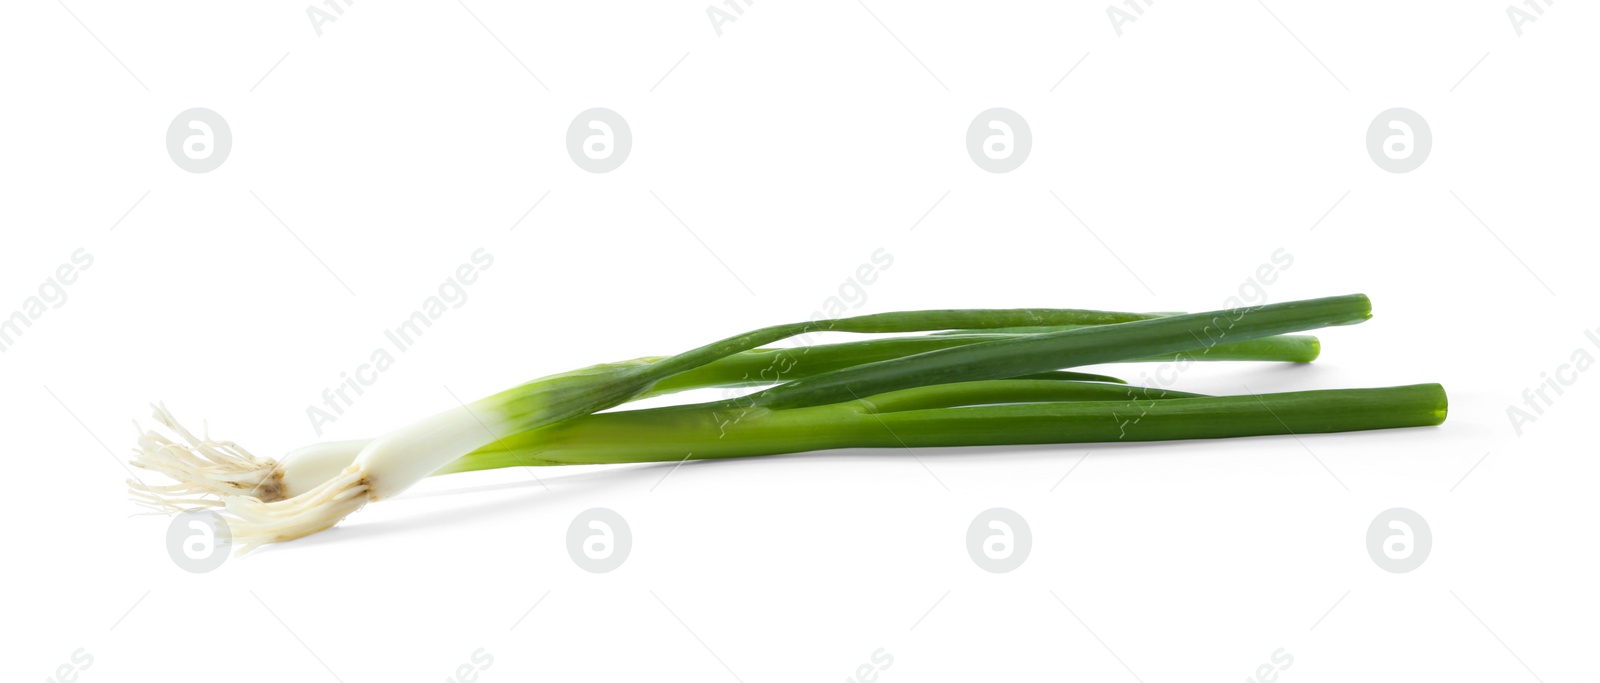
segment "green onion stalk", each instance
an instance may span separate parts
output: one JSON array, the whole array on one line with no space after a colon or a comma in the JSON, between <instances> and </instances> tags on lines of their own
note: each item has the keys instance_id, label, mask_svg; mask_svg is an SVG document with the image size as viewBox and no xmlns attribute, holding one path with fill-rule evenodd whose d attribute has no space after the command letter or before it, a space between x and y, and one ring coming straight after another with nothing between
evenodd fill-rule
<instances>
[{"instance_id":1,"label":"green onion stalk","mask_svg":"<svg viewBox=\"0 0 1600 683\"><path fill-rule=\"evenodd\" d=\"M673 356L602 365L546 377L442 413L373 440L319 444L296 451L287 462L325 463L296 476L231 444L189 434L160 407L156 419L180 435L182 444L150 432L142 437L138 465L173 475L178 485L133 488L145 501L180 508L211 496L221 497L241 550L325 530L368 502L393 496L431 474L501 466L682 459L686 443L708 458L884 444L874 425L906 445L962 445L1105 440L1105 416L1125 415L1131 406L1148 406L1134 425L1174 425L1164 430L1118 426L1118 438L1204 438L1273 433L1259 414L1273 402L1259 399L1255 408L1227 403L1227 397L1180 396L1171 391L1147 400L1110 399L1105 391L1133 391L1108 378L1061 372L1085 365L1171 358L1312 360L1318 352L1315 339L1280 335L1332 325L1359 323L1371 315L1366 296L1354 295L1195 314L1142 314L1066 309L963 310L890 313L762 328ZM704 404L586 416L643 397L694 388L776 385L746 396ZM785 338L824 330L875 334L948 330L949 334L854 342L790 350L754 350ZM1331 424L1335 430L1412 426L1419 418L1393 423L1394 409ZM1227 417L1234 431L1200 425L1206 415ZM1358 398L1381 403L1414 396L1378 392ZM767 374L784 354L801 359ZM1172 413L1167 402L1200 401ZM1293 397L1281 408L1299 416ZM1334 406L1341 396L1313 397ZM1287 419L1273 419L1283 430L1295 426ZM969 404L981 393L991 405ZM659 444L644 449L628 439Z\"/></svg>"}]
</instances>

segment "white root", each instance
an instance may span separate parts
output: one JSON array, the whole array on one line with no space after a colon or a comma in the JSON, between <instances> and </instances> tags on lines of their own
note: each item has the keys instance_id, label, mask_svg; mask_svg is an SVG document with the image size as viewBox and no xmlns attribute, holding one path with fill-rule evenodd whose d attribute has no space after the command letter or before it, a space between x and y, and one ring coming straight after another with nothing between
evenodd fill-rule
<instances>
[{"instance_id":1,"label":"white root","mask_svg":"<svg viewBox=\"0 0 1600 683\"><path fill-rule=\"evenodd\" d=\"M160 512L177 512L194 509L223 507L226 499L240 496L267 501L283 499L282 470L274 460L255 456L233 442L212 440L204 427L199 438L179 424L162 404L154 404L154 419L177 436L181 441L175 441L152 429L140 434L132 465L167 476L178 483L162 485L152 485L132 480L128 481L131 496L136 502Z\"/></svg>"},{"instance_id":2,"label":"white root","mask_svg":"<svg viewBox=\"0 0 1600 683\"><path fill-rule=\"evenodd\" d=\"M306 492L287 499L269 502L246 497L230 497L225 504L231 541L241 555L262 545L296 539L330 528L347 516L364 506L369 499L368 475L360 465L353 465L339 475Z\"/></svg>"}]
</instances>

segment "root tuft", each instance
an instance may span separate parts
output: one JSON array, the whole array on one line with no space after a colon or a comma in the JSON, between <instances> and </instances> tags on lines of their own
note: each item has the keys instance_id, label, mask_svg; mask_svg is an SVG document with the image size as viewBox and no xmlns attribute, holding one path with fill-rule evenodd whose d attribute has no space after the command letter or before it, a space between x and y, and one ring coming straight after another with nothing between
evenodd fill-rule
<instances>
[{"instance_id":1,"label":"root tuft","mask_svg":"<svg viewBox=\"0 0 1600 683\"><path fill-rule=\"evenodd\" d=\"M173 513L187 510L224 507L228 499L240 497L260 502L278 501L285 497L282 470L274 460L257 457L233 442L212 440L204 427L201 436L197 437L178 423L164 405L153 403L154 420L180 439L176 440L151 429L140 434L131 465L167 476L177 483L162 485L152 485L130 480L128 484L131 497L135 502L159 512Z\"/></svg>"}]
</instances>

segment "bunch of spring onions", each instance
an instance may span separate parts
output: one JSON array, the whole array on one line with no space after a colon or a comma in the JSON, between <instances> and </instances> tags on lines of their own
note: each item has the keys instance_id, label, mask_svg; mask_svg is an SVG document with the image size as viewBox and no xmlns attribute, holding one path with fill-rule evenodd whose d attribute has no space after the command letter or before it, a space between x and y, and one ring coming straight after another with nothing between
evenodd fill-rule
<instances>
[{"instance_id":1,"label":"bunch of spring onions","mask_svg":"<svg viewBox=\"0 0 1600 683\"><path fill-rule=\"evenodd\" d=\"M141 434L133 464L174 479L168 486L128 482L137 501L167 511L220 508L241 551L326 530L370 502L391 498L430 475L518 466L630 463L753 456L839 448L885 448L1171 440L1350 431L1436 425L1445 420L1447 401L1438 384L1218 397L1127 385L1115 378L1066 370L1105 363L1165 361L1313 361L1321 349L1316 338L1288 333L1367 321L1371 302L1359 294L1192 314L1147 314L1068 309L944 310L889 313L761 328L676 355L598 365L542 378L430 417L374 439L319 443L291 452L280 462L254 456L235 444L189 433L161 406L155 416L177 439L152 431ZM750 388L746 395L704 403L599 413L634 400L683 390ZM867 334L926 333L783 349L762 346L816 330Z\"/></svg>"}]
</instances>

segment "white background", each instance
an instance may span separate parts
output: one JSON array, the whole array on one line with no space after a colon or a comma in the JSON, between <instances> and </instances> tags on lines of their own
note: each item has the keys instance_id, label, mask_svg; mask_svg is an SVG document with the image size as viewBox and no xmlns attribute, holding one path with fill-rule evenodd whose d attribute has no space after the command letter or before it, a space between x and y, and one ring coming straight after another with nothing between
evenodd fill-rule
<instances>
[{"instance_id":1,"label":"white background","mask_svg":"<svg viewBox=\"0 0 1600 683\"><path fill-rule=\"evenodd\" d=\"M11 315L80 247L94 263L0 358L0 408L6 430L4 665L8 679L46 680L80 648L94 660L75 680L445 681L481 647L494 661L476 680L846 680L879 649L894 659L876 680L1247 680L1280 648L1294 660L1275 680L1587 680L1594 677L1597 465L1591 431L1600 380L1583 373L1519 437L1506 412L1579 349L1600 356L1583 331L1600 327L1594 280L1596 8L1560 2L1516 33L1503 3L1159 3L1117 32L1099 3L759 2L716 33L702 3L357 2L318 34L299 4L28 2L12 3L0 33L4 114L0 315ZM1216 309L1280 248L1294 260L1266 290L1271 301L1363 291L1376 302L1369 324L1323 332L1324 356L1312 366L1234 364L1185 372L1177 388L1220 393L1441 382L1450 391L1450 421L1436 429L1196 443L830 453L711 463L520 472L447 476L360 512L332 531L189 575L167 557L164 517L131 515L121 466L153 399L266 457L317 440L304 413L480 247L495 264L324 436L364 437L528 378L599 362L678 351L739 330L810 317L881 247L894 257L853 313L940 307L1079 307L1160 311ZM616 509L632 526L633 552L617 572L590 575L566 556L565 530L580 510ZM1032 527L1033 554L1010 574L982 572L965 553L966 526L989 507L1016 509ZM585 173L565 153L567 125L591 106L619 111L634 132L632 155L613 173ZM964 134L976 113L1010 107L1030 122L1034 148L1018 171L992 175L967 157ZM234 149L217 171L186 173L163 149L168 123L189 107L212 108L230 123ZM1382 171L1364 148L1367 125L1389 107L1413 108L1430 123L1434 149L1417 171ZM1432 528L1433 551L1417 571L1391 575L1367 556L1365 530L1380 511L1415 509Z\"/></svg>"}]
</instances>

